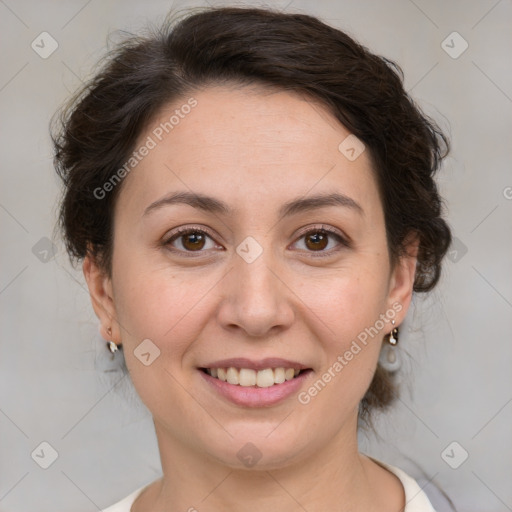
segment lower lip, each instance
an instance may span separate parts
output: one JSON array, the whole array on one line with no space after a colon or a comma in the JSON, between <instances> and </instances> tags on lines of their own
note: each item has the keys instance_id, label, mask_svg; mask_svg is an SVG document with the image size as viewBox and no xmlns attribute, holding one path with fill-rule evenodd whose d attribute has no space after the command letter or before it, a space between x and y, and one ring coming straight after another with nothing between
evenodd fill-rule
<instances>
[{"instance_id":1,"label":"lower lip","mask_svg":"<svg viewBox=\"0 0 512 512\"><path fill-rule=\"evenodd\" d=\"M232 384L220 380L209 375L202 370L198 370L201 375L210 386L220 394L235 404L240 406L251 407L262 407L271 406L287 398L298 391L304 382L308 377L312 370L303 371L296 377L288 381L268 387L259 387L255 386L247 387Z\"/></svg>"}]
</instances>

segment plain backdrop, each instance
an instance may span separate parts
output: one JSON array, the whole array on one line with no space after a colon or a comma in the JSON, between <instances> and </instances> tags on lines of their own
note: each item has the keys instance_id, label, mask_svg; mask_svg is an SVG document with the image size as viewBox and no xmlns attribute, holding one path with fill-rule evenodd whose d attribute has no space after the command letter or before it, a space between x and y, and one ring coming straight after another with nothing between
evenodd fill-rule
<instances>
[{"instance_id":1,"label":"plain backdrop","mask_svg":"<svg viewBox=\"0 0 512 512\"><path fill-rule=\"evenodd\" d=\"M461 512L494 512L512 510L512 343L512 286L511 271L512 177L511 173L512 77L509 52L512 47L512 3L508 0L468 1L286 0L271 4L286 11L310 13L348 32L375 52L397 61L404 70L406 87L426 113L432 116L451 137L453 149L438 178L446 203L448 220L455 236L438 289L426 297L416 297L401 334L400 349L404 359L401 398L392 411L377 419L378 436L361 436L361 450L408 470L434 496L434 483L444 489ZM121 29L137 32L149 21L158 23L172 6L179 8L206 4L186 2L115 0L30 1L0 0L1 66L0 70L1 154L0 223L1 228L0 305L0 511L24 512L97 511L160 476L161 467L151 417L101 340L80 269L72 269L59 238L53 235L60 187L53 168L48 126L51 115L92 72L94 64L105 53L108 33ZM41 465L41 449L47 460L58 457L46 470Z\"/></svg>"}]
</instances>

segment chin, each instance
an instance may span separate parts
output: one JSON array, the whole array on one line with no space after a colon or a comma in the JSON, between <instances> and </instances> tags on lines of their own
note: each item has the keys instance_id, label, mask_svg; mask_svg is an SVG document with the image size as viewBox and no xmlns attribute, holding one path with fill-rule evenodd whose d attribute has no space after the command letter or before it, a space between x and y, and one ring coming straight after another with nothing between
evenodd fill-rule
<instances>
[{"instance_id":1,"label":"chin","mask_svg":"<svg viewBox=\"0 0 512 512\"><path fill-rule=\"evenodd\" d=\"M239 433L235 435L231 430L227 429L233 436L224 438L224 444L220 442L205 448L217 462L233 469L262 470L272 470L284 468L295 462L299 462L311 440L309 435L303 435L303 442L301 442L297 431L284 428L278 432L282 428L267 424L249 427L245 422L245 427L240 425Z\"/></svg>"}]
</instances>

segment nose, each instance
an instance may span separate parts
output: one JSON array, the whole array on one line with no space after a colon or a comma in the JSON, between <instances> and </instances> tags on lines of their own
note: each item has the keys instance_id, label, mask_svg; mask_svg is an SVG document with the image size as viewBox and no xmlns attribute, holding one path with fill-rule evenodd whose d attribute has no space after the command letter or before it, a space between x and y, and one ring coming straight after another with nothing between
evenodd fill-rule
<instances>
[{"instance_id":1,"label":"nose","mask_svg":"<svg viewBox=\"0 0 512 512\"><path fill-rule=\"evenodd\" d=\"M233 266L223 280L223 299L218 310L218 321L224 329L232 331L239 329L243 331L246 336L255 337L263 337L276 334L281 331L285 330L292 325L295 317L293 302L294 295L289 284L285 280L276 263L265 257L265 250L256 261L249 263L237 255L234 256Z\"/></svg>"}]
</instances>

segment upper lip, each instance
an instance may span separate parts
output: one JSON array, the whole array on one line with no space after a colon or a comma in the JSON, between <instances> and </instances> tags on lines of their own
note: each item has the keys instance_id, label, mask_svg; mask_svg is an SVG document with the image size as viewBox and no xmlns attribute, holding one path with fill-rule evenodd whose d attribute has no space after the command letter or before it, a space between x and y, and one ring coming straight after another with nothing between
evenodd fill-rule
<instances>
[{"instance_id":1,"label":"upper lip","mask_svg":"<svg viewBox=\"0 0 512 512\"><path fill-rule=\"evenodd\" d=\"M281 368L308 369L311 368L298 362L279 358L266 358L259 360L253 360L241 357L239 358L233 358L220 360L206 364L200 368L227 368L231 367L238 368L244 368L256 370L262 370L270 368Z\"/></svg>"}]
</instances>

